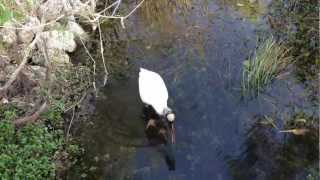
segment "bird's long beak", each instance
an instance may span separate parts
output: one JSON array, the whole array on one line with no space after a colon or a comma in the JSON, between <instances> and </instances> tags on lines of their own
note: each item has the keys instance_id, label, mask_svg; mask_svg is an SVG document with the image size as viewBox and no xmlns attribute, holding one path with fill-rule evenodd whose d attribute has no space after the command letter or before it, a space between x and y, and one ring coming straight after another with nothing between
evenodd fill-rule
<instances>
[{"instance_id":1,"label":"bird's long beak","mask_svg":"<svg viewBox=\"0 0 320 180\"><path fill-rule=\"evenodd\" d=\"M173 144L175 144L175 130L174 123L171 123L171 135L172 139L171 137L172 143Z\"/></svg>"}]
</instances>

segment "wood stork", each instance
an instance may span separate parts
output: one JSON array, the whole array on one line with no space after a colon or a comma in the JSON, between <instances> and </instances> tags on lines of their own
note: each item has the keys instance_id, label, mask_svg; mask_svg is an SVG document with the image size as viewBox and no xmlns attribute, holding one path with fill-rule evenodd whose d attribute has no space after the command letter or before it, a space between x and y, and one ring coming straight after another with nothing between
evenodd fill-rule
<instances>
[{"instance_id":1,"label":"wood stork","mask_svg":"<svg viewBox=\"0 0 320 180\"><path fill-rule=\"evenodd\" d=\"M175 115L172 111L167 105L168 96L168 92L165 84L163 79L162 78L158 73L142 68L140 68L139 77L139 92L142 102L153 107L156 112L161 118L161 119L165 121L166 120L171 126L171 130L172 142L173 144L175 140L174 127Z\"/></svg>"}]
</instances>

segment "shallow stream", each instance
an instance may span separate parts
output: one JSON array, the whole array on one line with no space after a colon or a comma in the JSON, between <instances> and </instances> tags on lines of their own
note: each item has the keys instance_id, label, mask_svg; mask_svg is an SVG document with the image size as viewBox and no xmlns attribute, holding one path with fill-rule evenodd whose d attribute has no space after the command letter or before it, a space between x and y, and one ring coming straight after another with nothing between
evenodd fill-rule
<instances>
[{"instance_id":1,"label":"shallow stream","mask_svg":"<svg viewBox=\"0 0 320 180\"><path fill-rule=\"evenodd\" d=\"M313 139L304 137L296 137L279 131L262 117L272 117L276 126L281 129L285 120L292 118L297 108L307 113L316 112L303 92L305 88L290 75L283 80L277 80L260 96L248 99L241 98L242 63L255 51L257 41L270 31L266 16L270 2L266 0L258 0L252 3L242 0L175 0L149 0L125 22L126 29L122 29L118 22L118 27L105 26L103 32L114 34L108 39L107 60L118 60L128 67L116 75L111 75L107 85L99 89L99 96L95 103L95 112L89 124L80 130L81 138L86 151L83 163L89 170L75 176L91 179L107 179L116 180L120 179L149 180L187 180L270 179L305 179L308 174L307 168L317 162ZM174 157L176 169L170 172L164 158L165 151L162 145L149 146L144 131L145 125L141 117L143 105L139 97L137 82L139 66L158 72L165 80L169 93L169 106L176 112L176 143L171 148L169 153ZM108 68L114 68L111 63Z\"/></svg>"}]
</instances>

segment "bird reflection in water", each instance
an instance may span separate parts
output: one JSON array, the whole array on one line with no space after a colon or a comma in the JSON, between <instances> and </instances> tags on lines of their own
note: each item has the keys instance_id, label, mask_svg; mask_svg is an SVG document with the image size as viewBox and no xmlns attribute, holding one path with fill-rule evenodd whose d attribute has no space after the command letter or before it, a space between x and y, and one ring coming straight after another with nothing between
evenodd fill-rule
<instances>
[{"instance_id":1,"label":"bird reflection in water","mask_svg":"<svg viewBox=\"0 0 320 180\"><path fill-rule=\"evenodd\" d=\"M157 150L162 156L164 158L169 170L175 170L175 159L171 144L169 139L170 135L169 134L170 130L167 122L161 120L161 118L151 106L145 106L143 109L143 118L146 124L145 132L150 146L156 147Z\"/></svg>"}]
</instances>

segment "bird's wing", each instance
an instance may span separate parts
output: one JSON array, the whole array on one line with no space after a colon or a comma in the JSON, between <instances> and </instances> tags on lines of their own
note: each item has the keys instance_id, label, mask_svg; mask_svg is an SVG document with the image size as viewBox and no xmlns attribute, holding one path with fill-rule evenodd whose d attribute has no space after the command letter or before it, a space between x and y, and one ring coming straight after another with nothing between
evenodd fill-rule
<instances>
[{"instance_id":1,"label":"bird's wing","mask_svg":"<svg viewBox=\"0 0 320 180\"><path fill-rule=\"evenodd\" d=\"M163 80L160 75L154 72L141 68L140 67L139 80L139 91L140 97L143 102L152 106L156 110L158 114L162 114L163 113L163 109L167 107L168 93L167 89Z\"/></svg>"}]
</instances>

